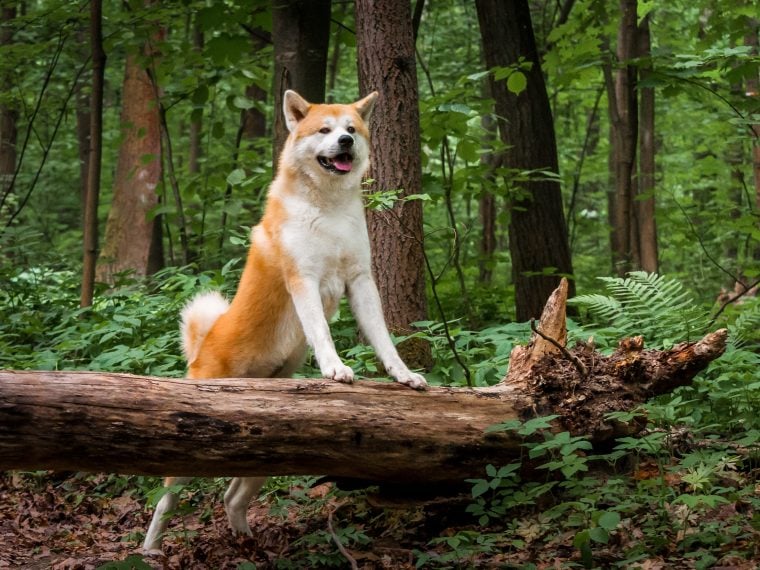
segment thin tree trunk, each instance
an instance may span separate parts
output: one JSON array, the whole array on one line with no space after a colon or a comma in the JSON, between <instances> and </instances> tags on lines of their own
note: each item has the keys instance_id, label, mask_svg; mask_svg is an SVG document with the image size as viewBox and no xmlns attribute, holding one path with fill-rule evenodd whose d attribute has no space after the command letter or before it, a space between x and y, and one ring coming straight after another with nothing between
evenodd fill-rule
<instances>
[{"instance_id":1,"label":"thin tree trunk","mask_svg":"<svg viewBox=\"0 0 760 570\"><path fill-rule=\"evenodd\" d=\"M1 102L0 107L0 201L5 202L6 193L10 192L11 183L13 179L17 160L17 126L18 112L11 103ZM13 30L11 24L16 16L16 7L14 2L3 3L0 9L0 46L10 46L13 42ZM12 85L11 77L2 77L3 85Z\"/></svg>"},{"instance_id":2,"label":"thin tree trunk","mask_svg":"<svg viewBox=\"0 0 760 570\"><path fill-rule=\"evenodd\" d=\"M83 252L83 271L80 302L80 307L90 307L93 301L96 264L98 253L98 222L97 213L99 201L101 172L102 146L102 128L104 77L106 58L102 41L102 0L90 0L90 41L92 57L92 81L89 126L90 124L86 199L84 203Z\"/></svg>"},{"instance_id":3,"label":"thin tree trunk","mask_svg":"<svg viewBox=\"0 0 760 570\"><path fill-rule=\"evenodd\" d=\"M409 334L411 323L427 319L425 280L424 242L421 201L403 201L404 197L421 192L421 148L419 126L418 88L410 3L405 0L392 0L382 3L369 0L356 0L357 54L360 92L364 94L376 90L381 94L376 104L370 128L372 143L370 177L373 191L401 190L398 201L390 211L368 211L367 218L372 250L373 270L383 304L385 318L390 330L397 334ZM428 368L431 363L430 346L418 338L399 346L400 354L412 368Z\"/></svg>"},{"instance_id":4,"label":"thin tree trunk","mask_svg":"<svg viewBox=\"0 0 760 570\"><path fill-rule=\"evenodd\" d=\"M307 100L314 103L324 103L328 45L330 28L331 0L272 0L272 36L274 48L274 113L273 136L273 166L276 171L280 153L288 134L282 111L283 95L287 89L294 89Z\"/></svg>"},{"instance_id":5,"label":"thin tree trunk","mask_svg":"<svg viewBox=\"0 0 760 570\"><path fill-rule=\"evenodd\" d=\"M616 55L618 66L612 79L608 67L606 74L609 109L613 135L612 140L614 157L615 191L614 210L612 214L613 226L613 263L618 274L623 275L634 267L634 255L638 248L634 245L632 237L637 236L635 220L634 195L634 183L637 133L636 68L631 63L637 54L637 0L620 0L620 21L618 31Z\"/></svg>"},{"instance_id":6,"label":"thin tree trunk","mask_svg":"<svg viewBox=\"0 0 760 570\"><path fill-rule=\"evenodd\" d=\"M494 256L497 247L496 238L496 221L497 217L496 204L496 197L492 189L496 186L495 170L500 159L497 155L490 151L484 153L481 157L481 163L487 168L487 175L484 179L479 200L479 218L481 225L481 237L479 247L479 281L482 286L492 283ZM485 135L484 146L490 149L497 136L497 124L491 115L484 115L481 121ZM486 87L484 91L489 91Z\"/></svg>"},{"instance_id":7,"label":"thin tree trunk","mask_svg":"<svg viewBox=\"0 0 760 570\"><path fill-rule=\"evenodd\" d=\"M752 151L753 173L755 196L755 207L757 212L760 212L760 123L756 122L751 126L754 137L752 141ZM745 37L745 45L750 46L755 57L758 55L758 34L760 31L760 19L755 18L749 21L749 31ZM760 98L760 84L757 73L746 80L746 95L756 99ZM756 246L753 255L755 260L760 259L760 246Z\"/></svg>"},{"instance_id":8,"label":"thin tree trunk","mask_svg":"<svg viewBox=\"0 0 760 570\"><path fill-rule=\"evenodd\" d=\"M501 138L508 150L504 153L504 166L517 171L538 170L559 171L552 115L536 48L527 0L504 2L497 0L478 0L476 3L486 65L490 68L514 66L522 57L533 65L527 72L527 89L519 95L509 92L505 81L497 81L491 76L491 89L495 100ZM511 203L509 231L513 281L515 285L517 319L523 321L539 315L547 299L560 280L562 274L573 274L561 194L558 181L534 174L533 180L520 185L521 196ZM555 274L546 276L546 269L551 269Z\"/></svg>"},{"instance_id":9,"label":"thin tree trunk","mask_svg":"<svg viewBox=\"0 0 760 570\"><path fill-rule=\"evenodd\" d=\"M339 12L337 15L338 25L337 23L331 41L331 45L332 49L330 54L329 63L327 70L327 85L326 90L328 103L334 103L334 93L342 49L341 36L344 30L342 25L348 11L348 1L339 5Z\"/></svg>"},{"instance_id":10,"label":"thin tree trunk","mask_svg":"<svg viewBox=\"0 0 760 570\"><path fill-rule=\"evenodd\" d=\"M202 156L202 136L203 114L202 108L198 108L193 111L190 122L189 135L188 172L192 175L200 173L200 159ZM202 52L204 44L204 34L198 22L193 22L192 39L193 50L199 53Z\"/></svg>"},{"instance_id":11,"label":"thin tree trunk","mask_svg":"<svg viewBox=\"0 0 760 570\"><path fill-rule=\"evenodd\" d=\"M638 192L641 198L636 202L638 210L638 231L640 250L641 269L655 274L659 271L658 254L658 242L655 209L655 95L653 87L643 87L639 90L640 96L639 107L639 173ZM639 25L638 34L639 57L644 60L651 57L650 17L648 14ZM645 63L640 67L639 74L642 80L647 79L651 73L651 63Z\"/></svg>"}]
</instances>

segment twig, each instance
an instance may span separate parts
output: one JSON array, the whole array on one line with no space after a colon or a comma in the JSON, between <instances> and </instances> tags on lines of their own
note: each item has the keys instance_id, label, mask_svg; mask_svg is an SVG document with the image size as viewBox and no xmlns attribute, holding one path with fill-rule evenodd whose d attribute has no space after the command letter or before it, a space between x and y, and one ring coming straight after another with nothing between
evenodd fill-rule
<instances>
[{"instance_id":1,"label":"twig","mask_svg":"<svg viewBox=\"0 0 760 570\"><path fill-rule=\"evenodd\" d=\"M327 522L329 532L339 551L344 557L350 563L352 570L358 570L358 565L356 561L347 550L343 545L333 528L332 519L334 510L330 509L328 513L328 517Z\"/></svg>"},{"instance_id":2,"label":"twig","mask_svg":"<svg viewBox=\"0 0 760 570\"><path fill-rule=\"evenodd\" d=\"M62 122L65 117L69 102L74 94L76 89L77 84L81 76L89 64L91 58L89 56L84 63L80 66L68 92L64 100L49 140L47 144L44 148L40 164L24 196L17 207L12 213L6 223L3 231L8 229L22 212L36 187ZM23 159L23 150L22 155L19 160L17 167L11 180L11 185L2 198L5 199L13 188L18 173L21 167ZM27 140L24 143L24 151L26 148ZM36 114L40 107L34 110ZM33 115L31 121L35 120Z\"/></svg>"},{"instance_id":3,"label":"twig","mask_svg":"<svg viewBox=\"0 0 760 570\"><path fill-rule=\"evenodd\" d=\"M741 280L736 282L742 286L743 290L730 297L725 301L722 304L712 317L707 328L711 328L717 319L728 306L743 296L747 294L754 288L760 285L760 279L758 279L749 285L744 284Z\"/></svg>"},{"instance_id":4,"label":"twig","mask_svg":"<svg viewBox=\"0 0 760 570\"><path fill-rule=\"evenodd\" d=\"M704 254L713 265L719 270L725 274L735 282L740 282L739 277L721 265L708 250L700 234L686 211L672 192L669 192L674 202L682 214L699 244Z\"/></svg>"},{"instance_id":5,"label":"twig","mask_svg":"<svg viewBox=\"0 0 760 570\"><path fill-rule=\"evenodd\" d=\"M550 337L539 330L535 323L535 319L530 319L530 327L533 332L557 348L576 368L582 378L586 378L588 375L588 370L584 363L579 358L568 351L566 347L562 346L558 341Z\"/></svg>"},{"instance_id":6,"label":"twig","mask_svg":"<svg viewBox=\"0 0 760 570\"><path fill-rule=\"evenodd\" d=\"M22 143L20 155L17 160L16 166L9 184L5 189L2 196L0 196L0 212L3 208L7 198L11 195L23 163L24 157L29 144L29 140L34 129L34 122L40 110L42 103L44 97L53 75L68 36L62 33L59 36L57 46L45 75L39 96L32 114L29 121L23 143ZM18 212L17 211L6 225L8 228ZM61 114L61 116L65 115L65 104ZM88 58L83 67L89 62Z\"/></svg>"},{"instance_id":7,"label":"twig","mask_svg":"<svg viewBox=\"0 0 760 570\"><path fill-rule=\"evenodd\" d=\"M417 243L421 250L426 269L431 280L431 291L435 303L441 318L443 328L446 340L453 357L462 370L468 387L473 388L471 373L468 367L461 358L450 330L446 314L437 291L437 280L423 243L405 223L398 212L391 207L379 211L386 212L397 221L398 224L407 232L405 236ZM382 216L377 217L390 227L390 222ZM403 207L404 199L400 200Z\"/></svg>"}]
</instances>

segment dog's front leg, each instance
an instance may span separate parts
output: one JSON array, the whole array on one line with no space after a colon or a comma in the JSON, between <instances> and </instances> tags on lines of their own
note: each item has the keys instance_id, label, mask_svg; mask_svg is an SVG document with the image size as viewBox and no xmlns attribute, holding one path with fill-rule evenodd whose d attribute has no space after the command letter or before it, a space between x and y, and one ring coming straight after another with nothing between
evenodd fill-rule
<instances>
[{"instance_id":1,"label":"dog's front leg","mask_svg":"<svg viewBox=\"0 0 760 570\"><path fill-rule=\"evenodd\" d=\"M423 390L428 386L425 378L421 375L410 371L399 355L391 340L383 315L380 297L376 286L370 274L362 274L347 285L352 310L360 327L389 374L398 382L419 390Z\"/></svg>"},{"instance_id":2,"label":"dog's front leg","mask_svg":"<svg viewBox=\"0 0 760 570\"><path fill-rule=\"evenodd\" d=\"M351 368L343 364L336 351L326 318L320 294L318 281L309 279L299 279L296 283L290 285L289 291L308 343L313 349L323 377L347 383L353 382L354 374Z\"/></svg>"}]
</instances>

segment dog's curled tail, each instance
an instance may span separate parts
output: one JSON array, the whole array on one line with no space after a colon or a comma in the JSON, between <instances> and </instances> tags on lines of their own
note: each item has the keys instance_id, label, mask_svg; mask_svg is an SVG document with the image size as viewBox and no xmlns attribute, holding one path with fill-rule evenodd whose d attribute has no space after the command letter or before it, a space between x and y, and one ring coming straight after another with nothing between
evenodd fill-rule
<instances>
[{"instance_id":1,"label":"dog's curled tail","mask_svg":"<svg viewBox=\"0 0 760 570\"><path fill-rule=\"evenodd\" d=\"M206 336L217 319L229 309L229 302L219 292L213 291L198 295L185 306L181 313L181 322L180 327L183 352L186 358L187 363L191 364L196 358L203 340Z\"/></svg>"}]
</instances>

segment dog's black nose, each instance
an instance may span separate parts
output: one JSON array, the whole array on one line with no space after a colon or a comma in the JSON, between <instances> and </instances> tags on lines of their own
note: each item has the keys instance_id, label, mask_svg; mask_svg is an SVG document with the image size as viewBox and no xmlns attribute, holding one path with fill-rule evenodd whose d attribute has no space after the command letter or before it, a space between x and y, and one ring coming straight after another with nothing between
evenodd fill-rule
<instances>
[{"instance_id":1,"label":"dog's black nose","mask_svg":"<svg viewBox=\"0 0 760 570\"><path fill-rule=\"evenodd\" d=\"M349 148L353 146L354 142L354 138L348 135L343 135L339 137L338 142L341 147L345 148Z\"/></svg>"}]
</instances>

